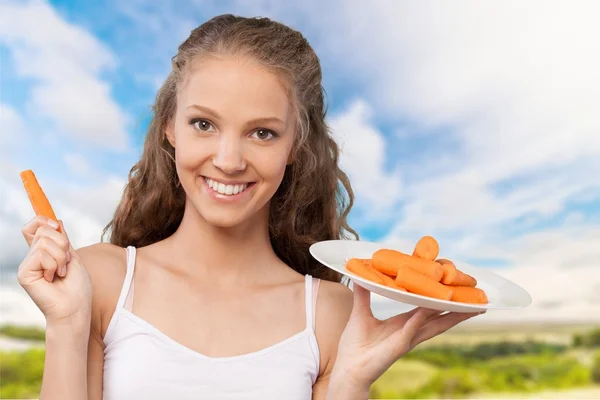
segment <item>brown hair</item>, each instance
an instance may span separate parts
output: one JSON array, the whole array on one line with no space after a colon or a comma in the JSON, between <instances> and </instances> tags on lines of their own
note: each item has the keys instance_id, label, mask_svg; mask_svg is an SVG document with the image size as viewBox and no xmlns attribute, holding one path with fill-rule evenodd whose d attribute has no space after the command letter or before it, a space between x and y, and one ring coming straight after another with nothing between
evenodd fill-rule
<instances>
[{"instance_id":1,"label":"brown hair","mask_svg":"<svg viewBox=\"0 0 600 400\"><path fill-rule=\"evenodd\" d=\"M347 224L347 216L353 204L354 196L347 175L338 167L339 149L325 122L326 111L320 63L318 57L302 34L282 24L266 18L248 18L231 15L222 15L213 18L192 31L190 37L179 46L177 55L173 59L173 69L158 92L153 109L154 113L144 145L142 157L131 169L122 199L112 219L103 231L103 236L110 230L110 242L123 247L129 245L142 247L169 237L177 230L184 214L185 194L179 183L174 163L174 149L166 139L165 128L175 114L177 89L185 80L192 60L203 55L235 54L252 57L282 78L288 88L297 119L297 135L292 151L293 163L287 167L281 184L271 201L269 220L271 243L278 257L297 272L332 281L340 281L341 275L321 265L308 253L309 246L318 241L347 238L347 232L352 233L357 240L359 235Z\"/></svg>"}]
</instances>

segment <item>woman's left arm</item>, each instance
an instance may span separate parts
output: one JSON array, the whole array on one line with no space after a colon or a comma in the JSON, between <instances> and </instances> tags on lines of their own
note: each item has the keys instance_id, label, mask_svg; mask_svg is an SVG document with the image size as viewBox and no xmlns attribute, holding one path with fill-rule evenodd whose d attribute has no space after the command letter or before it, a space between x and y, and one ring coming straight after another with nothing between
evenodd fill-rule
<instances>
[{"instance_id":1,"label":"woman's left arm","mask_svg":"<svg viewBox=\"0 0 600 400\"><path fill-rule=\"evenodd\" d=\"M353 293L349 288L341 284L322 280L320 284L320 288L317 300L315 329L319 348L320 358L320 368L319 375L313 387L313 400L326 400L331 375L335 362L339 345L340 338L349 320L353 306Z\"/></svg>"},{"instance_id":2,"label":"woman's left arm","mask_svg":"<svg viewBox=\"0 0 600 400\"><path fill-rule=\"evenodd\" d=\"M317 330L317 338L323 338L326 363L313 389L313 400L368 400L371 386L392 364L419 344L436 336L464 321L481 313L446 313L417 307L409 312L400 314L384 320L379 320L373 316L370 301L370 292L354 283L354 294L340 296L322 307L322 313L328 313L322 317L322 331ZM339 340L337 346L330 342L334 337Z\"/></svg>"}]
</instances>

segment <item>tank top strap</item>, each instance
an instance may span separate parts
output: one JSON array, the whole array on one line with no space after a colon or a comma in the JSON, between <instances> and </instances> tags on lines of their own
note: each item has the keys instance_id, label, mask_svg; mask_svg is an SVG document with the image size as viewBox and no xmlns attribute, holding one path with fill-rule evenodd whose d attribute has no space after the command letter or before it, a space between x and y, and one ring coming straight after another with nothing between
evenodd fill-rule
<instances>
[{"instance_id":1,"label":"tank top strap","mask_svg":"<svg viewBox=\"0 0 600 400\"><path fill-rule=\"evenodd\" d=\"M316 304L317 296L320 280L311 276L308 273L305 277L305 299L306 321L306 328L314 332L315 326Z\"/></svg>"},{"instance_id":2,"label":"tank top strap","mask_svg":"<svg viewBox=\"0 0 600 400\"><path fill-rule=\"evenodd\" d=\"M129 246L126 248L127 262L127 268L125 277L118 301L117 305L117 309L124 308L131 312L131 308L133 300L133 279L136 257L136 248L133 246Z\"/></svg>"}]
</instances>

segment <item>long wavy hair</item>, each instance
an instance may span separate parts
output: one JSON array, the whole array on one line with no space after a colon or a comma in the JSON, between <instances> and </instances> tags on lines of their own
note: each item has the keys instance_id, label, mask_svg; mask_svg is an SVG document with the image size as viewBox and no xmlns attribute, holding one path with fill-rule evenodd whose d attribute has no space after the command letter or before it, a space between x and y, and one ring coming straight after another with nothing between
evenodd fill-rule
<instances>
[{"instance_id":1,"label":"long wavy hair","mask_svg":"<svg viewBox=\"0 0 600 400\"><path fill-rule=\"evenodd\" d=\"M102 238L110 232L110 243L123 247L130 245L140 247L148 245L169 237L177 230L184 214L186 195L179 184L174 162L175 151L166 138L165 129L175 115L177 90L186 80L193 60L212 55L245 55L259 61L265 68L277 74L286 84L296 117L296 138L292 151L293 163L287 167L281 184L270 203L269 227L271 243L278 257L296 271L330 281L340 281L341 275L323 266L310 255L308 249L314 242L333 239L349 239L349 233L358 239L358 234L348 225L347 216L353 204L354 196L348 177L338 166L339 150L325 121L326 109L320 62L316 54L302 34L282 24L267 18L246 18L228 14L215 17L193 30L188 38L178 47L178 52L172 59L173 68L157 94L153 108L153 114L140 159L130 171L123 195L112 219L104 229Z\"/></svg>"}]
</instances>

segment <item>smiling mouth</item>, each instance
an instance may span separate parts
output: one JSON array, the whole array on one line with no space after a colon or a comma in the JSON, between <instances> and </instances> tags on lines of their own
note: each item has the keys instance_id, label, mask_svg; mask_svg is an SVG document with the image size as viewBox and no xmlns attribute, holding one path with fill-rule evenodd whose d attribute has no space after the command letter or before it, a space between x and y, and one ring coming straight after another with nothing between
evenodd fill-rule
<instances>
[{"instance_id":1,"label":"smiling mouth","mask_svg":"<svg viewBox=\"0 0 600 400\"><path fill-rule=\"evenodd\" d=\"M235 184L227 184L211 179L212 178L203 177L209 187L214 191L220 194L224 195L231 196L239 194L243 192L253 185L254 185L254 182L250 182Z\"/></svg>"}]
</instances>

